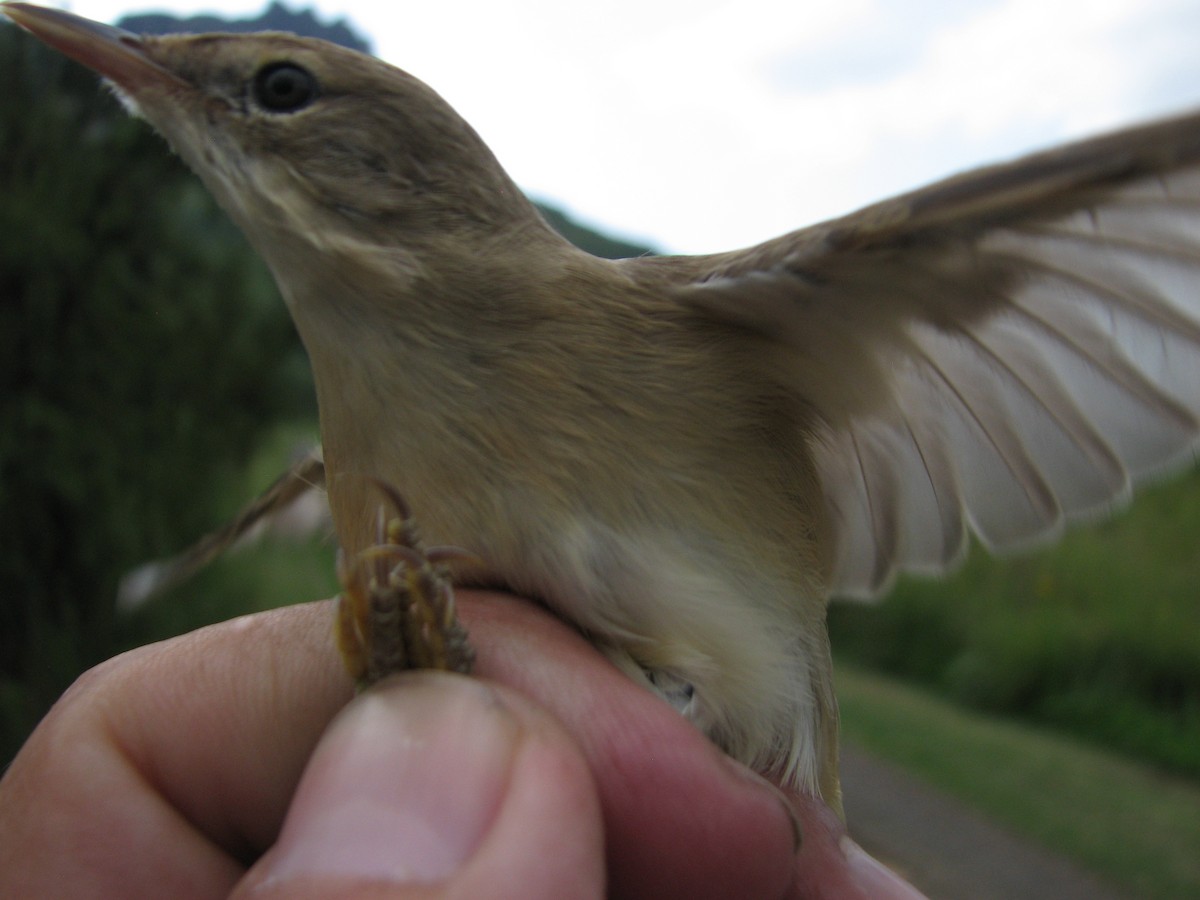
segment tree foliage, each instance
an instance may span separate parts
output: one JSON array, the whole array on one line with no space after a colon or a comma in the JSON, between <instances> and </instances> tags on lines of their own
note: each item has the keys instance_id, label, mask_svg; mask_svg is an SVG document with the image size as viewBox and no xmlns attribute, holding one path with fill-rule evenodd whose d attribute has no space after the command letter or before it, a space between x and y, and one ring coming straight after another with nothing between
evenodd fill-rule
<instances>
[{"instance_id":1,"label":"tree foliage","mask_svg":"<svg viewBox=\"0 0 1200 900\"><path fill-rule=\"evenodd\" d=\"M0 30L0 246L0 724L5 754L78 672L115 651L118 639L112 605L118 576L136 563L176 550L217 521L215 483L239 469L261 428L307 400L298 341L264 268L198 184L145 125L128 118L90 74L8 25Z\"/></svg>"}]
</instances>

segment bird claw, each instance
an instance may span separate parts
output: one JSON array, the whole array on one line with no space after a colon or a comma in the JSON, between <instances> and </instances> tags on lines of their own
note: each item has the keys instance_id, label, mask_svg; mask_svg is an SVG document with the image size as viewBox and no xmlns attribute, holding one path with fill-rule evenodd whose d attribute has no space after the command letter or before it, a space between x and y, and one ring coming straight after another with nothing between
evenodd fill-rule
<instances>
[{"instance_id":1,"label":"bird claw","mask_svg":"<svg viewBox=\"0 0 1200 900\"><path fill-rule=\"evenodd\" d=\"M427 668L469 673L475 658L465 630L457 620L449 564L454 561L477 562L475 555L456 547L423 548L409 506L395 488L379 481L375 483L397 513L390 517L381 505L375 544L348 560L339 554L338 576L343 588L337 602L337 644L348 671L362 689L391 674L410 669Z\"/></svg>"}]
</instances>

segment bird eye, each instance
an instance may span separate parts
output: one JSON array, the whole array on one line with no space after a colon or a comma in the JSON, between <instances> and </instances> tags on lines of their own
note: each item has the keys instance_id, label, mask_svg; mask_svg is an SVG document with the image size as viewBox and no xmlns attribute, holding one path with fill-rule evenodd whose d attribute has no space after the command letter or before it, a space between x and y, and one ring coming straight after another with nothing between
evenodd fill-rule
<instances>
[{"instance_id":1,"label":"bird eye","mask_svg":"<svg viewBox=\"0 0 1200 900\"><path fill-rule=\"evenodd\" d=\"M265 110L277 113L290 113L298 111L309 104L317 96L318 88L316 78L308 71L295 64L287 62L268 64L256 74L252 86L253 98Z\"/></svg>"}]
</instances>

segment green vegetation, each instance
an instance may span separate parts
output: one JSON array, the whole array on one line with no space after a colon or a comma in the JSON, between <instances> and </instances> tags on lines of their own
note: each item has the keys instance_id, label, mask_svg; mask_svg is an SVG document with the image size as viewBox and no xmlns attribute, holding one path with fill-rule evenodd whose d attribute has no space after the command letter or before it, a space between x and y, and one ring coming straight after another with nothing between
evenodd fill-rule
<instances>
[{"instance_id":1,"label":"green vegetation","mask_svg":"<svg viewBox=\"0 0 1200 900\"><path fill-rule=\"evenodd\" d=\"M7 759L30 726L80 670L108 656L125 640L112 603L119 574L140 561L175 551L229 514L214 485L239 479L260 430L281 417L312 408L302 352L265 269L191 176L145 126L128 118L91 75L7 24L0 32L0 283L0 754Z\"/></svg>"},{"instance_id":2,"label":"green vegetation","mask_svg":"<svg viewBox=\"0 0 1200 900\"><path fill-rule=\"evenodd\" d=\"M838 662L836 675L845 737L899 765L1040 844L1079 861L1082 865L1145 898L1195 898L1200 890L1200 788L1194 783L1162 774L1071 739L957 708L928 694Z\"/></svg>"},{"instance_id":3,"label":"green vegetation","mask_svg":"<svg viewBox=\"0 0 1200 900\"><path fill-rule=\"evenodd\" d=\"M946 696L977 708L1051 725L1191 777L1200 775L1200 471L1194 470L1179 479L1142 492L1132 508L1108 522L1075 530L1054 548L1028 557L996 561L977 547L960 573L940 583L908 578L878 608L839 603L831 609L830 624L835 649L846 659L929 685Z\"/></svg>"}]
</instances>

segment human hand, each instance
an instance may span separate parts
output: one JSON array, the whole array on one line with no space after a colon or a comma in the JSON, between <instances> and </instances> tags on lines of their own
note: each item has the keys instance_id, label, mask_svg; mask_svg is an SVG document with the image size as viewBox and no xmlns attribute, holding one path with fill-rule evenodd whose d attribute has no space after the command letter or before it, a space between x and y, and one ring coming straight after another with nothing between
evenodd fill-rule
<instances>
[{"instance_id":1,"label":"human hand","mask_svg":"<svg viewBox=\"0 0 1200 900\"><path fill-rule=\"evenodd\" d=\"M790 798L804 831L803 849L794 853L794 826L780 793L723 756L669 707L628 681L576 634L536 608L508 597L463 591L458 603L479 655L478 679L419 672L386 681L341 711L352 693L331 642L328 604L298 606L235 620L120 656L82 676L31 737L0 784L0 896L355 897L852 897L852 882L900 889L869 857L839 851L840 826L803 798Z\"/></svg>"}]
</instances>

